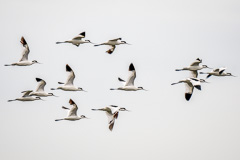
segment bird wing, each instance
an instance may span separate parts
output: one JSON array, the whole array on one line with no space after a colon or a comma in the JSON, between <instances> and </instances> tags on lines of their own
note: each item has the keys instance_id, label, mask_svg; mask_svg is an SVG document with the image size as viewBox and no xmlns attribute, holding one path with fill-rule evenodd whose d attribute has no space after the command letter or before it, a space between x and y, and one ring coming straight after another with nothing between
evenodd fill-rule
<instances>
[{"instance_id":1,"label":"bird wing","mask_svg":"<svg viewBox=\"0 0 240 160\"><path fill-rule=\"evenodd\" d=\"M109 45L112 47L106 51L108 54L112 54L114 51L116 47L116 45Z\"/></svg>"},{"instance_id":2,"label":"bird wing","mask_svg":"<svg viewBox=\"0 0 240 160\"><path fill-rule=\"evenodd\" d=\"M122 39L120 38L115 38L117 39L108 40L111 41L117 41Z\"/></svg>"},{"instance_id":3,"label":"bird wing","mask_svg":"<svg viewBox=\"0 0 240 160\"><path fill-rule=\"evenodd\" d=\"M196 78L190 78L190 82L191 82L193 86L201 85L200 80Z\"/></svg>"},{"instance_id":4,"label":"bird wing","mask_svg":"<svg viewBox=\"0 0 240 160\"><path fill-rule=\"evenodd\" d=\"M220 68L219 69L219 74L222 74L226 69L227 68L222 68L224 67Z\"/></svg>"},{"instance_id":5,"label":"bird wing","mask_svg":"<svg viewBox=\"0 0 240 160\"><path fill-rule=\"evenodd\" d=\"M21 93L25 93L21 96L24 97L29 97L29 95L32 91L33 93L33 90L28 90Z\"/></svg>"},{"instance_id":6,"label":"bird wing","mask_svg":"<svg viewBox=\"0 0 240 160\"><path fill-rule=\"evenodd\" d=\"M25 39L23 38L25 37L21 37L21 41L20 41L22 44L24 48L22 52L22 56L20 60L21 61L27 61L28 59L28 55L30 51L27 43Z\"/></svg>"},{"instance_id":7,"label":"bird wing","mask_svg":"<svg viewBox=\"0 0 240 160\"><path fill-rule=\"evenodd\" d=\"M85 32L83 32L81 33L72 39L73 40L80 40L85 37Z\"/></svg>"},{"instance_id":8,"label":"bird wing","mask_svg":"<svg viewBox=\"0 0 240 160\"><path fill-rule=\"evenodd\" d=\"M127 82L126 80L125 86L134 86L134 81L136 77L136 72L134 67L132 63L131 63L129 67L129 76Z\"/></svg>"},{"instance_id":9,"label":"bird wing","mask_svg":"<svg viewBox=\"0 0 240 160\"><path fill-rule=\"evenodd\" d=\"M193 86L191 83L186 83L185 86L186 89L185 94L185 98L188 102L189 101L192 95L194 87Z\"/></svg>"},{"instance_id":10,"label":"bird wing","mask_svg":"<svg viewBox=\"0 0 240 160\"><path fill-rule=\"evenodd\" d=\"M198 77L198 71L197 70L195 71L190 71L190 76L196 78Z\"/></svg>"},{"instance_id":11,"label":"bird wing","mask_svg":"<svg viewBox=\"0 0 240 160\"><path fill-rule=\"evenodd\" d=\"M110 120L109 126L109 130L112 131L114 126L115 121L114 117L111 122Z\"/></svg>"},{"instance_id":12,"label":"bird wing","mask_svg":"<svg viewBox=\"0 0 240 160\"><path fill-rule=\"evenodd\" d=\"M43 80L39 78L36 78L36 80L38 83L38 85L36 89L36 92L44 92L44 88L46 84L47 83Z\"/></svg>"},{"instance_id":13,"label":"bird wing","mask_svg":"<svg viewBox=\"0 0 240 160\"><path fill-rule=\"evenodd\" d=\"M202 61L202 60L198 58L189 66L198 66Z\"/></svg>"},{"instance_id":14,"label":"bird wing","mask_svg":"<svg viewBox=\"0 0 240 160\"><path fill-rule=\"evenodd\" d=\"M68 117L75 116L77 116L77 112L78 108L74 101L71 99L69 101L70 105L73 105L71 109L69 110Z\"/></svg>"},{"instance_id":15,"label":"bird wing","mask_svg":"<svg viewBox=\"0 0 240 160\"><path fill-rule=\"evenodd\" d=\"M213 72L219 72L219 68L215 69L214 68Z\"/></svg>"},{"instance_id":16,"label":"bird wing","mask_svg":"<svg viewBox=\"0 0 240 160\"><path fill-rule=\"evenodd\" d=\"M73 71L67 63L66 67L66 71L70 73L69 74L66 82L65 85L73 85L73 82L75 78L75 75Z\"/></svg>"}]
</instances>

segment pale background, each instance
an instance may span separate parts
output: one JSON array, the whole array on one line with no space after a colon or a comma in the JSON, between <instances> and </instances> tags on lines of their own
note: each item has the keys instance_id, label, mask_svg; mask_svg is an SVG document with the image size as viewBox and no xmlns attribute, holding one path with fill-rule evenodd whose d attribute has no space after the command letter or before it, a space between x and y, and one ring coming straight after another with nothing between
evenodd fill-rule
<instances>
[{"instance_id":1,"label":"pale background","mask_svg":"<svg viewBox=\"0 0 240 160\"><path fill-rule=\"evenodd\" d=\"M167 160L240 160L240 100L239 62L240 40L240 0L181 0L152 0L144 1L136 0L132 1L126 0L117 1L109 0L72 0L64 1L0 0L0 20L1 24L0 37L0 51L1 55L0 64L1 77L0 122L0 160L54 160L76 159L93 160L121 160L125 159L150 160L162 159ZM215 68L225 66L227 71L239 77L211 77L208 84L204 84L201 91L195 90L190 102L185 100L184 95L185 88L183 84L173 86L169 85L188 76L189 72L174 72L175 69L187 66L198 57L202 59L204 64ZM79 47L68 44L55 45L55 42L70 39L82 31L86 31L86 38L96 43L101 43L111 39L121 37L131 45L118 46L112 55L106 54L107 46L94 47L90 44L85 44ZM35 88L37 84L35 80L36 76L43 79L47 82L45 90L60 96L43 98L46 101L26 102L7 102L7 100L16 98L21 96L21 91ZM136 86L141 86L150 91L127 92L121 91L110 91L109 89L121 86L116 77L128 78L128 65L133 62L137 72ZM76 92L50 91L50 88L58 86L57 82L66 80L65 64L69 64L76 74L75 85L83 88L89 92ZM106 114L99 112L94 112L90 109L104 107L111 104L117 105L128 108L131 112L121 112L112 132L108 130ZM31 51L29 55L29 60L37 60L43 64L37 64L27 67L7 67L3 65L18 61L21 55L22 48L20 42L21 35L25 37ZM62 105L69 107L68 101L71 97L78 105L79 109L78 114L83 114L91 119L72 122L67 121L55 122L55 118L62 118L66 116L66 111L61 109Z\"/></svg>"}]
</instances>

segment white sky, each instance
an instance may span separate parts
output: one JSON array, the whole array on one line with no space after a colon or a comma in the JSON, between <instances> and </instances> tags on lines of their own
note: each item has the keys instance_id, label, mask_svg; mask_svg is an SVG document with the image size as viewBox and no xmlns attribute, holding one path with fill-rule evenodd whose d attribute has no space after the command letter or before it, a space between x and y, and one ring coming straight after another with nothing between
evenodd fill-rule
<instances>
[{"instance_id":1,"label":"white sky","mask_svg":"<svg viewBox=\"0 0 240 160\"><path fill-rule=\"evenodd\" d=\"M76 0L58 1L0 0L0 19L1 23L0 38L0 52L2 56L0 60L0 69L2 76L0 80L2 87L0 114L0 159L9 160L21 159L30 160L56 159L61 160L69 159L102 160L121 160L125 159L152 160L160 159L167 160L224 160L228 159L235 160L240 159L240 128L239 107L240 83L239 79L240 23L240 0L204 0L200 1L192 0L161 0L135 1L92 0L82 1ZM204 84L201 91L195 90L191 99L188 103L184 97L185 86L181 84L174 86L169 85L188 76L188 72L175 72L174 70L188 65L198 57L202 59L204 64L214 68L225 66L227 71L239 77L211 77L208 84ZM51 93L50 88L58 86L57 81L65 81L67 74L65 70L65 64L69 64L76 74L75 85L83 88L89 92L75 92L53 91L59 98L53 97L44 98L45 101L8 103L7 100L16 98L21 96L21 91L35 88L37 84L35 80L36 76L43 79L47 82L45 90ZM104 42L110 39L121 37L131 45L118 46L112 55L105 54L107 47L102 46L98 47L88 44L77 47L70 44L55 45L55 42L70 39L82 31L86 31L86 38L96 43ZM116 78L120 77L126 79L128 75L128 65L133 62L137 72L136 86L141 86L150 91L127 92L108 90L121 85ZM91 111L92 108L100 108L112 104L122 106L133 112L121 112L112 132L108 131L107 118L104 113ZM18 61L21 55L22 48L20 42L21 35L25 37L31 51L29 55L29 60L37 60L44 64L25 67L7 67L3 65ZM61 106L69 106L68 101L71 97L77 104L79 108L78 115L83 114L92 119L73 122L65 121L55 122L55 118L62 118L66 116L66 111L62 110Z\"/></svg>"}]
</instances>

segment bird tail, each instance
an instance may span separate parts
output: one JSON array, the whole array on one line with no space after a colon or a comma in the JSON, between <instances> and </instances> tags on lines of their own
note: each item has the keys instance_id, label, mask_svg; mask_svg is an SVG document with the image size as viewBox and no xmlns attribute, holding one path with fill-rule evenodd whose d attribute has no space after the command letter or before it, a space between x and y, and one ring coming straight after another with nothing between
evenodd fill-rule
<instances>
[{"instance_id":1,"label":"bird tail","mask_svg":"<svg viewBox=\"0 0 240 160\"><path fill-rule=\"evenodd\" d=\"M3 66L13 66L10 64L6 64Z\"/></svg>"},{"instance_id":2,"label":"bird tail","mask_svg":"<svg viewBox=\"0 0 240 160\"><path fill-rule=\"evenodd\" d=\"M182 71L182 69L177 69L174 71Z\"/></svg>"},{"instance_id":3,"label":"bird tail","mask_svg":"<svg viewBox=\"0 0 240 160\"><path fill-rule=\"evenodd\" d=\"M65 84L62 82L58 82L58 84Z\"/></svg>"},{"instance_id":4,"label":"bird tail","mask_svg":"<svg viewBox=\"0 0 240 160\"><path fill-rule=\"evenodd\" d=\"M57 119L54 121L60 121L65 119Z\"/></svg>"},{"instance_id":5,"label":"bird tail","mask_svg":"<svg viewBox=\"0 0 240 160\"><path fill-rule=\"evenodd\" d=\"M201 74L207 74L209 73L203 72L198 72Z\"/></svg>"}]
</instances>

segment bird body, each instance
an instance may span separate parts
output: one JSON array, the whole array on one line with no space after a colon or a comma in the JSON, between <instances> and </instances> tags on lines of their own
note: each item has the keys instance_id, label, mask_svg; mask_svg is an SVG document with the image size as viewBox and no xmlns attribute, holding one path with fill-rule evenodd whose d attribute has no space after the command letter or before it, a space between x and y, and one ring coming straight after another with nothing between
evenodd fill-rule
<instances>
[{"instance_id":1,"label":"bird body","mask_svg":"<svg viewBox=\"0 0 240 160\"><path fill-rule=\"evenodd\" d=\"M24 93L22 97L14 99L15 100L8 100L8 102L17 101L29 101L42 100L40 97L33 97L29 95L32 91L33 90L27 90L29 91L25 91L21 92Z\"/></svg>"},{"instance_id":2,"label":"bird body","mask_svg":"<svg viewBox=\"0 0 240 160\"><path fill-rule=\"evenodd\" d=\"M135 87L134 85L134 81L136 77L136 73L134 65L131 63L129 67L129 76L127 81L122 80L124 79L118 78L119 81L123 83L123 87L116 88L112 88L109 90L118 90L131 91L146 90L142 88L144 87Z\"/></svg>"},{"instance_id":3,"label":"bird body","mask_svg":"<svg viewBox=\"0 0 240 160\"><path fill-rule=\"evenodd\" d=\"M206 78L209 78L211 76L221 76L222 77L227 76L231 76L236 77L230 73L225 72L226 68L222 67L220 68L218 68L213 70L209 72L200 72L200 74L208 74Z\"/></svg>"},{"instance_id":4,"label":"bird body","mask_svg":"<svg viewBox=\"0 0 240 160\"><path fill-rule=\"evenodd\" d=\"M73 82L75 78L75 75L73 71L69 65L67 63L66 68L66 72L69 72L69 75L66 82L65 83L61 82L57 82L60 84L62 84L64 85L57 88L51 88L51 90L55 90L60 89L66 91L84 91L82 88L74 86Z\"/></svg>"},{"instance_id":5,"label":"bird body","mask_svg":"<svg viewBox=\"0 0 240 160\"><path fill-rule=\"evenodd\" d=\"M208 83L205 80L196 78L185 78L187 79L180 80L180 81L176 83L172 83L171 85L173 85L181 83L185 83L185 87L186 89L185 94L185 98L188 102L189 101L193 93L194 88L198 88L196 89L201 90L201 83L205 83L203 82Z\"/></svg>"},{"instance_id":6,"label":"bird body","mask_svg":"<svg viewBox=\"0 0 240 160\"><path fill-rule=\"evenodd\" d=\"M37 96L41 97L54 96L54 94L52 93L46 93L44 90L44 86L45 88L46 82L45 81L39 78L36 78L36 80L38 83L38 85L35 91L34 91L29 94L31 96Z\"/></svg>"},{"instance_id":7,"label":"bird body","mask_svg":"<svg viewBox=\"0 0 240 160\"><path fill-rule=\"evenodd\" d=\"M23 38L25 37L22 37L20 42L22 43L23 47L22 56L20 60L18 60L20 61L15 63L9 64L4 65L7 66L28 66L39 62L35 61L37 60L30 61L28 60L28 56L30 52L29 46L28 45L25 39Z\"/></svg>"},{"instance_id":8,"label":"bird body","mask_svg":"<svg viewBox=\"0 0 240 160\"><path fill-rule=\"evenodd\" d=\"M66 107L63 106L62 108L68 110L69 110L68 115L68 116L62 119L57 119L54 121L58 121L65 120L74 121L86 118L88 118L83 115L79 116L78 117L77 112L78 108L74 101L71 99L70 98L69 103L71 106L72 104L72 108L70 109Z\"/></svg>"},{"instance_id":9,"label":"bird body","mask_svg":"<svg viewBox=\"0 0 240 160\"><path fill-rule=\"evenodd\" d=\"M110 46L110 49L106 51L108 54L112 54L114 51L116 47L116 45L124 44L128 44L129 46L129 44L125 42L127 41L121 41L121 38L115 38L117 39L113 39L106 42L99 44L93 46L97 46L106 45Z\"/></svg>"},{"instance_id":10,"label":"bird body","mask_svg":"<svg viewBox=\"0 0 240 160\"><path fill-rule=\"evenodd\" d=\"M89 40L83 40L84 37L85 39L85 32L83 32L81 33L73 38L73 39L62 42L56 42L56 44L66 43L70 43L78 47L79 47L80 44L89 43L93 43Z\"/></svg>"},{"instance_id":11,"label":"bird body","mask_svg":"<svg viewBox=\"0 0 240 160\"><path fill-rule=\"evenodd\" d=\"M109 130L112 131L114 126L115 120L116 119L118 118L119 112L120 111L130 111L125 108L120 107L113 105L111 105L100 109L91 109L94 111L105 111L106 115L107 115L108 119Z\"/></svg>"},{"instance_id":12,"label":"bird body","mask_svg":"<svg viewBox=\"0 0 240 160\"><path fill-rule=\"evenodd\" d=\"M176 71L181 71L185 70L194 71L200 70L204 68L210 68L206 65L200 65L201 62L202 64L202 60L198 58L191 64L191 65L187 67L183 67L182 69L176 69Z\"/></svg>"}]
</instances>

